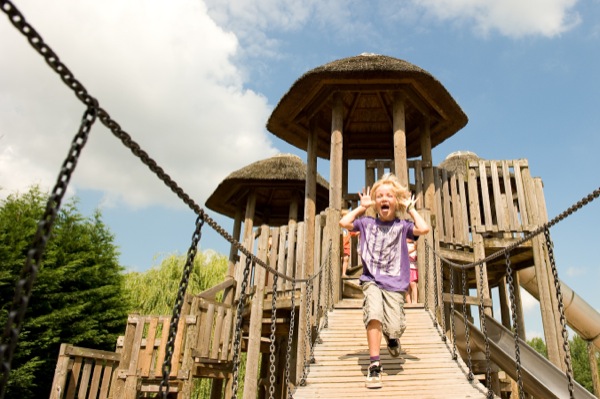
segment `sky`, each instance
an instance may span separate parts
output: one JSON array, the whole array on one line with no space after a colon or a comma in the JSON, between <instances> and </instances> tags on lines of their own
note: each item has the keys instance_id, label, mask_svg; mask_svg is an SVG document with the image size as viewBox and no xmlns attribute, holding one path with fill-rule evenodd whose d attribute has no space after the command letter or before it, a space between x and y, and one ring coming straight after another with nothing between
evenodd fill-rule
<instances>
[{"instance_id":1,"label":"sky","mask_svg":"<svg viewBox=\"0 0 600 399\"><path fill-rule=\"evenodd\" d=\"M597 160L600 143L600 0L304 0L135 0L73 1L21 0L13 3L91 95L200 207L229 173L279 153L294 153L306 161L306 154L266 131L266 121L279 100L302 74L327 62L364 53L375 53L403 59L426 70L444 85L470 119L465 127L433 150L434 165L454 151L470 151L485 159L528 159L532 175L542 179L549 219L554 218L599 187ZM87 216L99 208L121 252L120 261L127 270L145 271L170 254L185 254L190 246L196 215L97 120L74 173L66 196L77 198L80 211ZM0 199L37 185L51 191L85 110L82 104L4 14L0 27ZM600 265L595 254L600 207L597 200L574 213L551 229L559 278L594 307L600 310ZM229 243L207 225L203 228L200 249L229 254ZM232 220L207 209L208 214L231 233ZM329 177L328 160L318 160L319 174ZM526 317L535 318L535 300L527 300ZM350 176L350 191L359 191L363 184Z\"/></svg>"}]
</instances>

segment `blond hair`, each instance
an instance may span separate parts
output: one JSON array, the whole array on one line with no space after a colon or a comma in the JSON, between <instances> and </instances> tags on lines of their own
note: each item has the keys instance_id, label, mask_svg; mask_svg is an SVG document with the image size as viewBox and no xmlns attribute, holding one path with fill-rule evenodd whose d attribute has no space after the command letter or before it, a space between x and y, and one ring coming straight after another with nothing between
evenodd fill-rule
<instances>
[{"instance_id":1,"label":"blond hair","mask_svg":"<svg viewBox=\"0 0 600 399\"><path fill-rule=\"evenodd\" d=\"M375 202L376 193L379 187L383 185L390 185L394 193L396 199L397 207L396 216L399 216L401 213L406 211L404 204L401 203L401 200L410 198L410 192L407 187L401 184L397 178L393 173L387 173L381 177L378 181L374 183L371 189L371 197Z\"/></svg>"}]
</instances>

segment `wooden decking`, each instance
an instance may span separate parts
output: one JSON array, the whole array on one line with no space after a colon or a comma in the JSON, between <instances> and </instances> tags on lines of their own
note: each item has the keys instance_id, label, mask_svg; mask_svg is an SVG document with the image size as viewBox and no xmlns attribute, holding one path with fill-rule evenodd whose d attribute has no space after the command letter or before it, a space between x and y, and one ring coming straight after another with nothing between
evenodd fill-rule
<instances>
[{"instance_id":1,"label":"wooden decking","mask_svg":"<svg viewBox=\"0 0 600 399\"><path fill-rule=\"evenodd\" d=\"M341 398L364 397L390 398L409 397L414 399L423 398L455 398L459 399L472 398L486 398L487 389L477 381L471 382L467 379L468 369L460 358L455 362L451 357L451 348L441 340L440 334L434 326L429 313L420 306L406 307L407 327L401 341L403 352L399 358L390 357L382 339L381 357L383 368L383 389L365 389L365 379L369 358L365 330L362 320L361 299L344 299L329 315L328 328L321 332L322 343L314 347L315 363L310 366L305 386L299 386L293 396L297 399L308 398Z\"/></svg>"}]
</instances>

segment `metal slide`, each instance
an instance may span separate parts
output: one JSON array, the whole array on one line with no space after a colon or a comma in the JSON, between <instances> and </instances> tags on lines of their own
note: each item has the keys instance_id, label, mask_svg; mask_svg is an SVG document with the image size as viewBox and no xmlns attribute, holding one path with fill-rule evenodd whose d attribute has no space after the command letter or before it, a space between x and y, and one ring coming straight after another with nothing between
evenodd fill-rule
<instances>
[{"instance_id":1,"label":"metal slide","mask_svg":"<svg viewBox=\"0 0 600 399\"><path fill-rule=\"evenodd\" d=\"M567 323L580 337L587 341L591 341L596 348L600 349L600 313L586 302L569 287L564 282L560 281L560 288L563 299L564 311ZM534 266L519 271L520 285L535 298L539 301L539 292Z\"/></svg>"},{"instance_id":2,"label":"metal slide","mask_svg":"<svg viewBox=\"0 0 600 399\"><path fill-rule=\"evenodd\" d=\"M521 376L524 390L538 398L550 399L551 398L562 399L570 397L567 375L519 338L519 352ZM490 361L496 364L516 381L517 380L515 348L515 336L507 329L489 316L485 321L490 353ZM471 352L475 347L485 354L485 338L481 331L471 323L467 322L469 332ZM466 346L464 339L465 335L465 322L461 313L454 311L454 318L458 347L465 352ZM573 380L574 397L578 399L597 399L594 395Z\"/></svg>"}]
</instances>

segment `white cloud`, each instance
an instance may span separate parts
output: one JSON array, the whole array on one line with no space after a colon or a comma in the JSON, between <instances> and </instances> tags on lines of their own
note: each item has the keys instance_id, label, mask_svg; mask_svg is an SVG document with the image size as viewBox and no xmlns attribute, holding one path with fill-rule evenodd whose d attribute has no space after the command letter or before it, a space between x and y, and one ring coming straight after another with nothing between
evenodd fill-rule
<instances>
[{"instance_id":1,"label":"white cloud","mask_svg":"<svg viewBox=\"0 0 600 399\"><path fill-rule=\"evenodd\" d=\"M121 127L197 202L201 205L227 174L256 160L271 156L276 152L267 135L265 124L271 109L265 97L244 88L244 75L233 61L240 48L236 36L218 26L208 15L204 3L190 0L180 1L176 8L169 2L134 0L126 1L30 1L16 5L25 17L77 78ZM72 139L77 131L84 109L83 105L6 18L0 24L0 46L3 56L0 61L0 197L38 182L45 188L53 186ZM105 191L107 204L122 201L134 206L158 204L173 206L180 203L171 191L97 120L73 177L76 188Z\"/></svg>"},{"instance_id":2,"label":"white cloud","mask_svg":"<svg viewBox=\"0 0 600 399\"><path fill-rule=\"evenodd\" d=\"M516 38L527 36L536 36L553 37L561 34L571 29L582 21L580 15L573 10L578 0L530 0L526 1L512 0L414 0L414 3L425 9L439 19L444 20L458 21L467 24L474 24L475 31L485 36L492 32L496 31L505 36Z\"/></svg>"}]
</instances>

